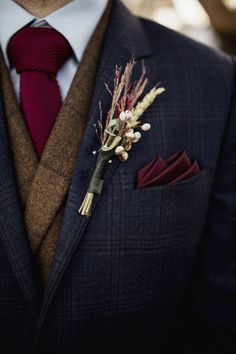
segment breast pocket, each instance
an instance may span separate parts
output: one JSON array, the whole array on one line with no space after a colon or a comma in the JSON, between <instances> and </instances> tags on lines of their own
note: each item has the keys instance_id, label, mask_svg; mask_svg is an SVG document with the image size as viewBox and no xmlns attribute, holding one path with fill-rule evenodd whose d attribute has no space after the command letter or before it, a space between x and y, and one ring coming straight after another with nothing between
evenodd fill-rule
<instances>
[{"instance_id":1,"label":"breast pocket","mask_svg":"<svg viewBox=\"0 0 236 354\"><path fill-rule=\"evenodd\" d=\"M163 228L170 233L184 233L199 225L200 219L204 213L204 208L209 196L209 187L211 174L209 169L205 168L197 175L174 185L170 185L153 187L128 189L124 191L123 203L125 230L128 234L132 234L141 235L150 238L158 236Z\"/></svg>"},{"instance_id":2,"label":"breast pocket","mask_svg":"<svg viewBox=\"0 0 236 354\"><path fill-rule=\"evenodd\" d=\"M188 262L194 255L197 249L201 236L209 199L211 180L212 174L210 169L204 168L199 174L175 185L170 185L139 189L128 189L124 190L123 205L122 238L122 252L123 262L121 262L121 277L123 280L123 292L151 292L162 289L178 279L187 270Z\"/></svg>"}]
</instances>

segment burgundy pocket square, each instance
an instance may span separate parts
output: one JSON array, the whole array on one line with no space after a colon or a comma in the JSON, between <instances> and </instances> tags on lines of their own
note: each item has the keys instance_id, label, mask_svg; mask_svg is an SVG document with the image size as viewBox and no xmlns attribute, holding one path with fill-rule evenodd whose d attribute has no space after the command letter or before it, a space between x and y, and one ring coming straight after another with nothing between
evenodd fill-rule
<instances>
[{"instance_id":1,"label":"burgundy pocket square","mask_svg":"<svg viewBox=\"0 0 236 354\"><path fill-rule=\"evenodd\" d=\"M180 182L196 175L200 172L199 164L195 159L192 163L185 150L181 150L165 160L162 157L158 156L153 160L138 171L137 178L137 188L153 187L163 185L174 184Z\"/></svg>"}]
</instances>

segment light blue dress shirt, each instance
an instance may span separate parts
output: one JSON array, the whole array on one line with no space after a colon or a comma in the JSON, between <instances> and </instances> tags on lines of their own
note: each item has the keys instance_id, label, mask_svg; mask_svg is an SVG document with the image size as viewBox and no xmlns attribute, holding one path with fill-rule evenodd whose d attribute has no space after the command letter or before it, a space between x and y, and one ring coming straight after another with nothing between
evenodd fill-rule
<instances>
[{"instance_id":1,"label":"light blue dress shirt","mask_svg":"<svg viewBox=\"0 0 236 354\"><path fill-rule=\"evenodd\" d=\"M63 101L67 94L82 56L91 36L93 33L106 8L108 0L75 0L42 19L35 18L34 16L12 0L0 0L0 44L4 54L5 60L9 69L16 94L19 101L19 76L16 72L15 68L10 66L9 60L7 54L7 46L11 37L20 29L33 21L37 26L46 24L45 23L59 31L69 42L73 50L73 55L63 66L58 73L58 77L57 77Z\"/></svg>"}]
</instances>

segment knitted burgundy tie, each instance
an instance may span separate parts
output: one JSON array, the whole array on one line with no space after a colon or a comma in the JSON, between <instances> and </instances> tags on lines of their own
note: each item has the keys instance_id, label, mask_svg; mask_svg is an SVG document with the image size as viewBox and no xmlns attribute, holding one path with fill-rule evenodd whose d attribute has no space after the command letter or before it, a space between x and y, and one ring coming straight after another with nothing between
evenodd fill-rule
<instances>
[{"instance_id":1,"label":"knitted burgundy tie","mask_svg":"<svg viewBox=\"0 0 236 354\"><path fill-rule=\"evenodd\" d=\"M62 104L60 91L56 77L59 70L65 62L72 54L72 50L67 40L57 31L52 28L28 27L22 29L15 34L11 39L8 46L8 54L11 61L20 77L20 100L21 108L38 155L41 156Z\"/></svg>"}]
</instances>

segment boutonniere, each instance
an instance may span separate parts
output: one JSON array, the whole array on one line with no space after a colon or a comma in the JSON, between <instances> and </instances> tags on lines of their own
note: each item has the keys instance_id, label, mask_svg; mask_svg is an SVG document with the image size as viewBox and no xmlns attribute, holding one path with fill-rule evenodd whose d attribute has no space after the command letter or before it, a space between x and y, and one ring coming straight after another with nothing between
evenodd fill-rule
<instances>
[{"instance_id":1,"label":"boutonniere","mask_svg":"<svg viewBox=\"0 0 236 354\"><path fill-rule=\"evenodd\" d=\"M82 215L91 216L91 211L93 198L95 193L101 194L104 182L102 178L103 170L106 164L111 163L111 158L116 155L121 161L127 161L129 157L129 152L134 144L138 142L142 136L140 130L144 132L149 131L152 126L148 123L142 123L140 119L145 112L159 95L166 90L162 87L153 87L151 91L145 95L143 99L138 101L143 94L148 82L145 66L143 65L142 73L138 81L133 84L131 81L133 69L136 63L133 58L126 66L122 73L122 67L116 67L115 74L113 91L105 84L107 90L112 98L111 108L107 114L105 125L103 127L103 118L101 102L99 103L100 111L100 116L98 120L98 124L93 125L101 145L99 150L93 152L97 159L95 168L85 197L79 211Z\"/></svg>"}]
</instances>

